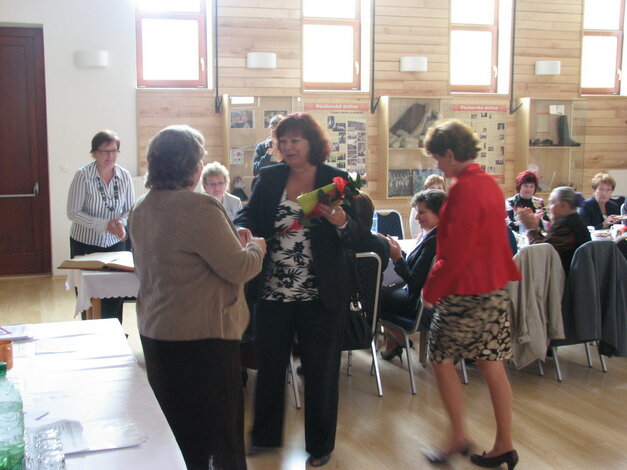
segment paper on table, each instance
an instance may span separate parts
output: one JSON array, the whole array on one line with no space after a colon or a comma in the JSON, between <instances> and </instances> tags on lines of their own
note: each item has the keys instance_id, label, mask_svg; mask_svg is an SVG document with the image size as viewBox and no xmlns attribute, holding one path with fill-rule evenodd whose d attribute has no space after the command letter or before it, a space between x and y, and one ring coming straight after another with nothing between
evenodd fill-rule
<instances>
[{"instance_id":1,"label":"paper on table","mask_svg":"<svg viewBox=\"0 0 627 470\"><path fill-rule=\"evenodd\" d=\"M130 447L140 444L146 440L138 433L134 423L129 417L120 417L111 419L83 422L72 420L60 420L27 430L28 433L33 433L39 430L53 428L58 429L63 445L63 450L66 455L72 454Z\"/></svg>"},{"instance_id":2,"label":"paper on table","mask_svg":"<svg viewBox=\"0 0 627 470\"><path fill-rule=\"evenodd\" d=\"M0 340L12 340L14 341L35 339L31 333L30 329L30 325L23 324L25 325L20 325L0 326Z\"/></svg>"}]
</instances>

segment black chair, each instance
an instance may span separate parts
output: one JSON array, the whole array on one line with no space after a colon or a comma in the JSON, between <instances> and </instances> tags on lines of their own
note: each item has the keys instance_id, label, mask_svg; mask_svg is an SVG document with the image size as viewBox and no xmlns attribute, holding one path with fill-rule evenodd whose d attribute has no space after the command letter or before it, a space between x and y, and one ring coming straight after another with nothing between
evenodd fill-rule
<instances>
[{"instance_id":1,"label":"black chair","mask_svg":"<svg viewBox=\"0 0 627 470\"><path fill-rule=\"evenodd\" d=\"M604 356L627 356L627 262L614 242L607 240L586 242L576 250L571 263L571 268L566 283L562 305L562 311L564 320L565 340L552 341L551 345L556 365L557 381L563 381L559 365L558 346L583 343L586 348L588 364L592 368L592 361L589 348L589 342L597 346L603 373L608 371Z\"/></svg>"},{"instance_id":2,"label":"black chair","mask_svg":"<svg viewBox=\"0 0 627 470\"><path fill-rule=\"evenodd\" d=\"M380 295L382 280L381 258L375 252L368 252L366 253L357 253L355 261L356 265L356 272L362 306L369 315L371 319L373 338L370 347L372 356L371 371L371 375L375 374L377 385L378 396L383 396L383 394L375 342L376 338L376 332L379 321L380 303ZM352 351L348 351L348 358L347 375L351 377L352 359Z\"/></svg>"},{"instance_id":3,"label":"black chair","mask_svg":"<svg viewBox=\"0 0 627 470\"><path fill-rule=\"evenodd\" d=\"M377 216L377 232L386 235L395 236L401 239L405 238L402 218L400 213L395 210L376 210L375 212Z\"/></svg>"}]
</instances>

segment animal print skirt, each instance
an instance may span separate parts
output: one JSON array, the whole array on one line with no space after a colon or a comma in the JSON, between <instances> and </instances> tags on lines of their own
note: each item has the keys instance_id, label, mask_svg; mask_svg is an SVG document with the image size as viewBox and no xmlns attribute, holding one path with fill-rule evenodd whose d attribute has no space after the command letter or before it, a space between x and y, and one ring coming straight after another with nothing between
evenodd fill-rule
<instances>
[{"instance_id":1,"label":"animal print skirt","mask_svg":"<svg viewBox=\"0 0 627 470\"><path fill-rule=\"evenodd\" d=\"M462 358L497 361L512 358L509 310L510 297L504 288L490 292L477 295L450 295L443 298L436 306L431 325L430 334L429 355L431 360L437 364L449 359L456 361Z\"/></svg>"}]
</instances>

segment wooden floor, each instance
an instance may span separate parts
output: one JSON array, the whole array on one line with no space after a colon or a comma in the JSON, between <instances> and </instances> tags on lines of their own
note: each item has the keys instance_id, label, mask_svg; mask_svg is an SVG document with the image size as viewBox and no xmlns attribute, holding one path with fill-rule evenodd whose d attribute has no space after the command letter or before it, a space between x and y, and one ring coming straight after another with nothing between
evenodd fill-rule
<instances>
[{"instance_id":1,"label":"wooden floor","mask_svg":"<svg viewBox=\"0 0 627 470\"><path fill-rule=\"evenodd\" d=\"M627 469L627 358L608 359L609 373L602 373L597 356L593 368L587 368L583 345L560 348L564 382L558 383L555 378L552 359L546 364L544 377L538 376L535 367L520 371L508 369L514 392L514 439L520 458L519 470L566 469ZM408 469L432 469L421 457L421 448L437 445L444 440L447 421L439 400L432 368L416 367L418 394L411 395L405 361L380 362L384 391L384 397L377 397L375 381L369 374L370 362L368 354L360 350L354 354L353 376L346 377L346 357L343 361L340 385L340 411L335 453L326 469L359 470ZM63 278L39 277L0 278L0 323L69 321L73 319L75 294L65 291ZM252 470L293 470L305 468L303 425L303 410L295 410L293 396L289 387L287 394L285 437L284 447L274 453L250 458L248 468ZM494 424L487 389L476 369L469 368L470 383L466 388L467 422L470 434L480 450L491 445ZM134 304L124 304L124 329L129 335L129 341L141 365L143 358L137 332ZM247 430L250 425L250 409L254 384L254 371L246 391L247 407ZM477 469L464 458L457 457L448 468L461 469Z\"/></svg>"}]
</instances>

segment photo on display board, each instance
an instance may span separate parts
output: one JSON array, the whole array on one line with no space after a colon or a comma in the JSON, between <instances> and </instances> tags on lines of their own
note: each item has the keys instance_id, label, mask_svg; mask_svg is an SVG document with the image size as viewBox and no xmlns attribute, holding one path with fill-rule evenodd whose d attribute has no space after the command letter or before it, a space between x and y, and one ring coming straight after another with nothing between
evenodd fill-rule
<instances>
[{"instance_id":1,"label":"photo on display board","mask_svg":"<svg viewBox=\"0 0 627 470\"><path fill-rule=\"evenodd\" d=\"M270 127L270 121L274 116L278 115L287 116L288 112L287 110L265 110L263 111L264 121L264 128L267 128L266 129Z\"/></svg>"},{"instance_id":2,"label":"photo on display board","mask_svg":"<svg viewBox=\"0 0 627 470\"><path fill-rule=\"evenodd\" d=\"M430 175L434 174L438 175L442 175L442 172L436 169L418 169L412 171L412 190L414 194L422 190L423 190L425 181Z\"/></svg>"},{"instance_id":3,"label":"photo on display board","mask_svg":"<svg viewBox=\"0 0 627 470\"><path fill-rule=\"evenodd\" d=\"M401 196L407 196L412 195L412 188L410 170L389 170L388 175L388 197Z\"/></svg>"},{"instance_id":4,"label":"photo on display board","mask_svg":"<svg viewBox=\"0 0 627 470\"><path fill-rule=\"evenodd\" d=\"M254 111L250 109L240 109L236 110L230 110L230 129L241 128L254 128Z\"/></svg>"}]
</instances>

